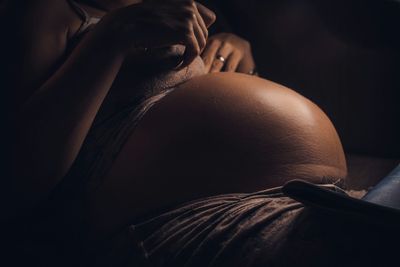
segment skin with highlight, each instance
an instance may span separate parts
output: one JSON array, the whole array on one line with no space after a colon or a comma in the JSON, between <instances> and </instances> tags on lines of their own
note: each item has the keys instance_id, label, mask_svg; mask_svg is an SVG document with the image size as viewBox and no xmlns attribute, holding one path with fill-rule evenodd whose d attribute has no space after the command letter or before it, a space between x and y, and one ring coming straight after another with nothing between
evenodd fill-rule
<instances>
[{"instance_id":1,"label":"skin with highlight","mask_svg":"<svg viewBox=\"0 0 400 267\"><path fill-rule=\"evenodd\" d=\"M14 99L18 126L15 130L18 143L13 155L15 170L12 191L15 196L24 196L19 199L20 210L28 210L47 197L68 172L77 156L96 115L100 113L106 117L133 98L158 92L171 87L176 88L149 111L131 134L104 178L104 183L94 192L89 192L87 197L89 204L86 211L95 236L100 239L147 213L200 197L233 192L249 192L282 185L288 180L299 178L318 183L333 182L346 177L346 164L341 143L333 125L327 117L316 105L288 88L260 78L230 71L209 74L209 63L204 64L201 53L207 47L208 27L214 22L215 16L210 10L189 0L109 1L95 1L110 11L106 13L85 3L88 11L105 16L80 42L69 55L65 55L70 35L79 28L81 20L63 0L41 0L27 6L26 12L31 15L21 22L21 35L29 36L32 31L36 34L24 60L18 63L14 73L16 93ZM247 72L254 61L248 61L245 69L238 64L235 72ZM27 23L39 16L44 20L35 24ZM16 42L26 44L16 36ZM182 62L174 62L179 57ZM151 66L170 66L157 68Z\"/></svg>"}]
</instances>

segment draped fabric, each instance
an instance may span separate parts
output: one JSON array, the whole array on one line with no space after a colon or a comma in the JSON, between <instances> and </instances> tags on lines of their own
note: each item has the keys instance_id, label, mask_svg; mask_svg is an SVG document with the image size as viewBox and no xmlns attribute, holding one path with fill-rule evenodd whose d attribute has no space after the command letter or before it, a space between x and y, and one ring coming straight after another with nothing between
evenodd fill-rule
<instances>
[{"instance_id":1,"label":"draped fabric","mask_svg":"<svg viewBox=\"0 0 400 267\"><path fill-rule=\"evenodd\" d=\"M96 259L92 266L110 266L195 267L228 266L232 267L257 266L292 266L303 261L305 267L311 262L318 263L324 263L326 257L341 251L342 239L340 235L335 240L330 237L331 230L326 222L327 218L319 218L320 214L314 215L300 203L284 195L280 187L248 194L228 194L204 198L187 203L146 221L132 225L121 232L101 248L97 248L92 259ZM340 191L335 185L327 185L331 190Z\"/></svg>"}]
</instances>

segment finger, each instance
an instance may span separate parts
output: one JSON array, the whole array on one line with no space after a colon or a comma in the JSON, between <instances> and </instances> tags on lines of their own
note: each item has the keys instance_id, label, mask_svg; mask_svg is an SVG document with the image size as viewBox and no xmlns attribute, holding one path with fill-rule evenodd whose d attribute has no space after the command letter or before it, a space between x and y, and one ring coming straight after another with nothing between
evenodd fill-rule
<instances>
[{"instance_id":1,"label":"finger","mask_svg":"<svg viewBox=\"0 0 400 267\"><path fill-rule=\"evenodd\" d=\"M232 52L226 62L224 70L227 72L235 72L237 69L242 59L242 53L239 51L236 51Z\"/></svg>"},{"instance_id":2,"label":"finger","mask_svg":"<svg viewBox=\"0 0 400 267\"><path fill-rule=\"evenodd\" d=\"M216 15L214 12L203 5L197 2L196 1L196 5L198 10L204 21L207 28L209 28L216 20Z\"/></svg>"},{"instance_id":3,"label":"finger","mask_svg":"<svg viewBox=\"0 0 400 267\"><path fill-rule=\"evenodd\" d=\"M194 11L193 4L189 5L191 6L185 5L180 8L174 10L179 12L183 18L176 24L182 28L178 32L180 33L179 44L185 45L185 50L182 63L176 69L181 69L189 65L200 53L200 44L204 47L206 42L202 33L199 25L198 25ZM173 0L178 2L182 0L180 0Z\"/></svg>"},{"instance_id":4,"label":"finger","mask_svg":"<svg viewBox=\"0 0 400 267\"><path fill-rule=\"evenodd\" d=\"M187 34L186 34L184 42L181 44L185 45L185 52L183 57L183 61L179 68L183 68L188 66L200 53L200 48L196 38L194 34L193 23L190 30Z\"/></svg>"},{"instance_id":5,"label":"finger","mask_svg":"<svg viewBox=\"0 0 400 267\"><path fill-rule=\"evenodd\" d=\"M233 51L233 47L228 43L223 43L216 54L216 57L215 57L211 66L210 71L211 73L216 72L220 72L224 66L226 62L221 61L223 60L218 59L218 57L222 57L226 60L230 55Z\"/></svg>"},{"instance_id":6,"label":"finger","mask_svg":"<svg viewBox=\"0 0 400 267\"><path fill-rule=\"evenodd\" d=\"M254 58L253 60L252 56L244 56L237 69L237 72L244 73L249 73L254 70L256 65L255 66Z\"/></svg>"},{"instance_id":7,"label":"finger","mask_svg":"<svg viewBox=\"0 0 400 267\"><path fill-rule=\"evenodd\" d=\"M221 72L223 67L224 67L225 62L220 60L220 59L215 58L212 64L209 72L212 73Z\"/></svg>"},{"instance_id":8,"label":"finger","mask_svg":"<svg viewBox=\"0 0 400 267\"><path fill-rule=\"evenodd\" d=\"M205 66L206 73L210 72L211 66L221 45L221 43L219 40L213 39L208 41L208 43L202 54L202 58Z\"/></svg>"},{"instance_id":9,"label":"finger","mask_svg":"<svg viewBox=\"0 0 400 267\"><path fill-rule=\"evenodd\" d=\"M203 32L203 34L206 40L208 39L208 30L203 17L200 13L197 7L197 5L194 5L194 10L200 27Z\"/></svg>"},{"instance_id":10,"label":"finger","mask_svg":"<svg viewBox=\"0 0 400 267\"><path fill-rule=\"evenodd\" d=\"M207 39L200 25L197 15L194 12L193 21L193 31L195 36L197 40L198 46L199 44L199 48L200 54L202 52L206 45L206 41Z\"/></svg>"}]
</instances>

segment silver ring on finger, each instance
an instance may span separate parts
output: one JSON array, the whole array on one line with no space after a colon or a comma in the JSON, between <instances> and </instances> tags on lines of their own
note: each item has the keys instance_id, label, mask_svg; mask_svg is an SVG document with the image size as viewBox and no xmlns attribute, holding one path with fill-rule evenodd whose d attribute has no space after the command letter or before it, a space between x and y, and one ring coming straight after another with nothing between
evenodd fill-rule
<instances>
[{"instance_id":1,"label":"silver ring on finger","mask_svg":"<svg viewBox=\"0 0 400 267\"><path fill-rule=\"evenodd\" d=\"M218 56L217 54L216 59L220 61L224 64L225 64L226 60L223 56L219 55Z\"/></svg>"}]
</instances>

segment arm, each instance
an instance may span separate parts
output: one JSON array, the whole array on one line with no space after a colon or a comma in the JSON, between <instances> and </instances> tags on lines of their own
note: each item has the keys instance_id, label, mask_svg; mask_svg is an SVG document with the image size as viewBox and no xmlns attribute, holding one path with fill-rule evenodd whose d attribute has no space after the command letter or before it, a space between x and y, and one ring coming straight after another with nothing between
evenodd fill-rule
<instances>
[{"instance_id":1,"label":"arm","mask_svg":"<svg viewBox=\"0 0 400 267\"><path fill-rule=\"evenodd\" d=\"M29 209L46 197L67 173L78 153L95 116L111 86L119 70L124 59L134 47L160 47L176 44L186 45L187 49L186 65L194 57L198 55L202 30L198 24L204 24L195 13L193 1L178 1L175 7L167 3L163 8L158 8L161 3L154 1L148 4L129 6L108 14L85 38L65 61L60 64L66 50L68 28L64 27L65 21L55 9L60 7L61 0L52 9L47 1L35 1L21 25L21 36L15 38L14 43L23 44L14 51L15 55L21 55L13 71L15 78L12 88L16 93L14 97L15 104L18 108L13 119L17 126L14 130L15 144L13 151L13 166L11 183L9 193L20 209ZM37 18L47 18L51 21L37 21ZM43 10L50 10L49 14L43 14Z\"/></svg>"},{"instance_id":2,"label":"arm","mask_svg":"<svg viewBox=\"0 0 400 267\"><path fill-rule=\"evenodd\" d=\"M67 44L67 33L68 29L63 22L67 19L64 14L62 1L39 1L28 6L14 37L12 43L21 44L12 50L14 67L10 72L12 79L9 90L13 90L13 119L15 123L14 134L14 144L12 158L12 176L9 194L13 196L13 202L18 200L17 207L36 203L50 192L66 173L72 164L79 150L97 112L119 70L123 60L123 55L104 36L97 32L89 35L78 46L61 66L54 70L63 58ZM52 12L45 12L50 9L49 4L53 6ZM57 2L56 5L49 2Z\"/></svg>"}]
</instances>

